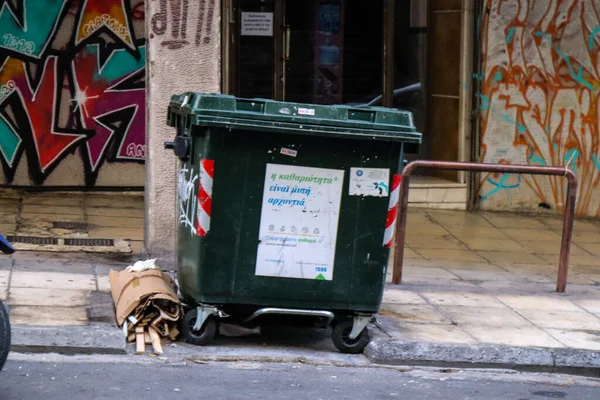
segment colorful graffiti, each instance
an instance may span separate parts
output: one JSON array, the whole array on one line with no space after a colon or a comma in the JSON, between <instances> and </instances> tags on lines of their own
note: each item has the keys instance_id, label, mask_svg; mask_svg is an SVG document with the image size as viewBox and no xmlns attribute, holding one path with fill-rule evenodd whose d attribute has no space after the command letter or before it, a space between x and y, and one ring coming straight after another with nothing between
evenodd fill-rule
<instances>
[{"instance_id":1,"label":"colorful graffiti","mask_svg":"<svg viewBox=\"0 0 600 400\"><path fill-rule=\"evenodd\" d=\"M482 71L474 78L482 81L480 97L482 162L563 166L568 165L577 173L579 180L577 215L600 216L600 135L598 114L600 107L600 0L485 0L481 29L482 39ZM562 177L488 175L483 177L480 199L486 202L492 199L496 202L517 201L524 205L547 205L560 211L565 203L566 186Z\"/></svg>"},{"instance_id":2,"label":"colorful graffiti","mask_svg":"<svg viewBox=\"0 0 600 400\"><path fill-rule=\"evenodd\" d=\"M4 176L1 183L11 185L25 153L30 184L42 185L55 168L69 155L78 153L83 161L85 186L94 186L104 162L144 162L145 156L145 70L146 48L144 34L144 0L0 0L0 155Z\"/></svg>"}]
</instances>

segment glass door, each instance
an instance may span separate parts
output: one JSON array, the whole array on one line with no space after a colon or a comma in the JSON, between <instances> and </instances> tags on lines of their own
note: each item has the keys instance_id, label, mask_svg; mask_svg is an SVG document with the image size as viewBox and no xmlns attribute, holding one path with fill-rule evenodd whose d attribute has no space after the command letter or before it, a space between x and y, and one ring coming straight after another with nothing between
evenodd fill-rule
<instances>
[{"instance_id":1,"label":"glass door","mask_svg":"<svg viewBox=\"0 0 600 400\"><path fill-rule=\"evenodd\" d=\"M237 28L231 39L236 50L237 72L235 90L238 97L253 97L282 100L280 84L281 80L280 73L282 58L280 49L281 45L282 17L284 2L273 0L238 0L235 9L237 16Z\"/></svg>"},{"instance_id":2,"label":"glass door","mask_svg":"<svg viewBox=\"0 0 600 400\"><path fill-rule=\"evenodd\" d=\"M431 1L421 0L376 0L370 1L348 0L223 0L224 92L240 97L259 97L285 101L319 104L343 104L355 106L383 106L411 111L418 131L423 132L423 143L416 152L410 145L407 149L408 158L457 160L457 124L459 100L458 70L460 66L460 13L451 13L452 18L447 21L448 13L435 13L443 8L446 0Z\"/></svg>"},{"instance_id":3,"label":"glass door","mask_svg":"<svg viewBox=\"0 0 600 400\"><path fill-rule=\"evenodd\" d=\"M360 105L369 103L382 94L382 83L383 33L382 29L383 11L382 3L377 1L368 5L363 2L348 0L233 0L232 15L230 29L230 58L228 74L230 93L240 97L259 97L287 101L321 104L345 104Z\"/></svg>"},{"instance_id":4,"label":"glass door","mask_svg":"<svg viewBox=\"0 0 600 400\"><path fill-rule=\"evenodd\" d=\"M383 9L381 2L375 1L370 3L348 0L286 0L284 19L284 24L289 33L289 42L285 44L287 52L283 67L284 73L284 92L286 101L320 104L349 104L358 105L365 104L381 94L382 82L383 33L382 28Z\"/></svg>"}]
</instances>

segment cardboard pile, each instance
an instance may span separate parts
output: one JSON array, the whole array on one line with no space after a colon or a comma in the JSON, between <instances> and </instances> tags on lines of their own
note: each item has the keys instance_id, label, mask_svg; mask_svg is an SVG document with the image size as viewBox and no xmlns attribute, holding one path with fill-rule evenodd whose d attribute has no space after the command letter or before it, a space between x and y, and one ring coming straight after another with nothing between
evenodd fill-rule
<instances>
[{"instance_id":1,"label":"cardboard pile","mask_svg":"<svg viewBox=\"0 0 600 400\"><path fill-rule=\"evenodd\" d=\"M145 354L146 344L152 344L153 352L159 355L163 353L161 342L169 342L176 339L179 334L177 323L182 314L181 305L174 289L172 279L151 263L152 267L146 268L129 268L119 272L111 270L109 276L113 300L115 305L117 322L127 336L129 342L136 341L136 354Z\"/></svg>"}]
</instances>

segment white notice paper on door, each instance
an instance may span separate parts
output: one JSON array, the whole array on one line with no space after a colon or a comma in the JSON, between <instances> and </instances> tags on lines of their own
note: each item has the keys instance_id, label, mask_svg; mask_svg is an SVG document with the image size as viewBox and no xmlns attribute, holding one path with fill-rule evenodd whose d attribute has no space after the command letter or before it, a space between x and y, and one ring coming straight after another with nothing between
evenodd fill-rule
<instances>
[{"instance_id":1,"label":"white notice paper on door","mask_svg":"<svg viewBox=\"0 0 600 400\"><path fill-rule=\"evenodd\" d=\"M344 174L343 170L326 169L274 164L267 164L260 221L259 240L255 275L262 276L326 280L333 280L333 270Z\"/></svg>"},{"instance_id":2,"label":"white notice paper on door","mask_svg":"<svg viewBox=\"0 0 600 400\"><path fill-rule=\"evenodd\" d=\"M265 12L241 12L241 36L273 36L273 13Z\"/></svg>"}]
</instances>

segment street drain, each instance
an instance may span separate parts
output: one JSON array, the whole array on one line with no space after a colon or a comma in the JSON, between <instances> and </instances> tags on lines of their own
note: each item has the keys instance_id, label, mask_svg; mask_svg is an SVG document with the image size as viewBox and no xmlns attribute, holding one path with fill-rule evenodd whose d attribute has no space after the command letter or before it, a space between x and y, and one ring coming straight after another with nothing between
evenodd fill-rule
<instances>
[{"instance_id":1,"label":"street drain","mask_svg":"<svg viewBox=\"0 0 600 400\"><path fill-rule=\"evenodd\" d=\"M114 239L98 239L76 238L65 238L64 241L64 245L69 246L79 246L98 247L102 246L103 247L114 247Z\"/></svg>"},{"instance_id":2,"label":"street drain","mask_svg":"<svg viewBox=\"0 0 600 400\"><path fill-rule=\"evenodd\" d=\"M38 245L58 245L58 239L56 238L39 237L23 236L8 236L7 238L10 242L17 243L29 244Z\"/></svg>"},{"instance_id":3,"label":"street drain","mask_svg":"<svg viewBox=\"0 0 600 400\"><path fill-rule=\"evenodd\" d=\"M68 238L62 239L62 243L60 243L58 238L41 237L23 236L7 236L8 240L13 243L17 243L43 246L46 245L56 245L63 244L66 246L89 247L115 247L114 239L100 239L78 238Z\"/></svg>"},{"instance_id":4,"label":"street drain","mask_svg":"<svg viewBox=\"0 0 600 400\"><path fill-rule=\"evenodd\" d=\"M59 229L76 230L85 231L89 228L88 227L87 223L69 222L59 221L61 222L52 222L52 225L54 229Z\"/></svg>"}]
</instances>

